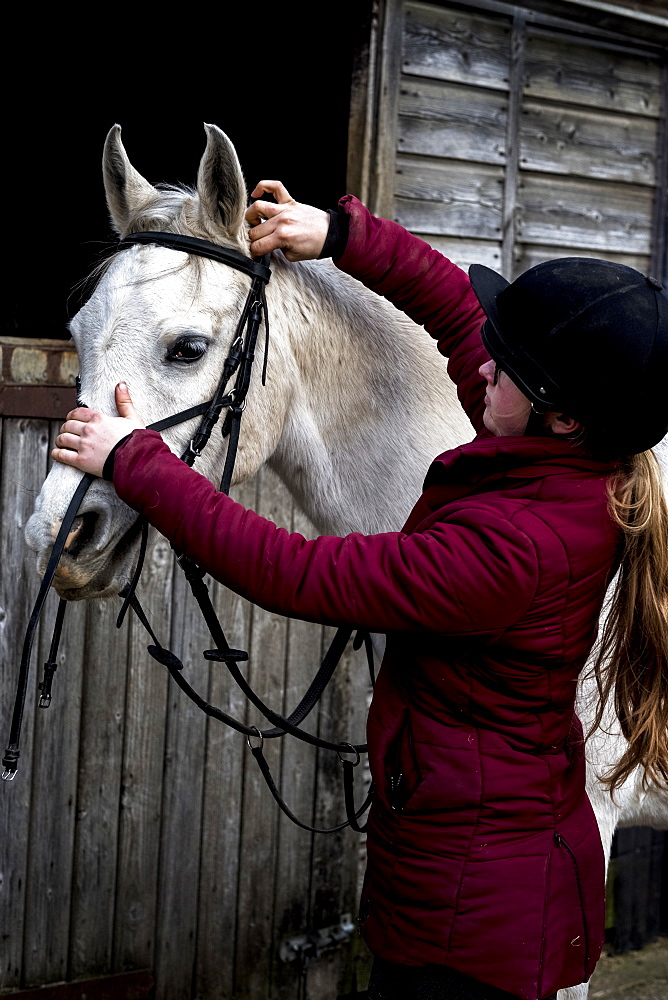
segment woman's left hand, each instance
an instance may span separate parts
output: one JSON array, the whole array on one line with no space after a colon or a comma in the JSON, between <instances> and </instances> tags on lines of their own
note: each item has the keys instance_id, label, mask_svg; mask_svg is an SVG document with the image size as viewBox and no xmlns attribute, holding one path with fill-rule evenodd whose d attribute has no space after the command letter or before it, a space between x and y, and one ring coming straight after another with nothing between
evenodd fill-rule
<instances>
[{"instance_id":1,"label":"woman's left hand","mask_svg":"<svg viewBox=\"0 0 668 1000\"><path fill-rule=\"evenodd\" d=\"M135 410L126 383L122 382L115 387L115 400L119 417L112 417L84 407L79 407L69 412L57 438L50 456L55 460L96 476L101 476L106 458L114 446L136 428L144 428L145 424Z\"/></svg>"}]
</instances>

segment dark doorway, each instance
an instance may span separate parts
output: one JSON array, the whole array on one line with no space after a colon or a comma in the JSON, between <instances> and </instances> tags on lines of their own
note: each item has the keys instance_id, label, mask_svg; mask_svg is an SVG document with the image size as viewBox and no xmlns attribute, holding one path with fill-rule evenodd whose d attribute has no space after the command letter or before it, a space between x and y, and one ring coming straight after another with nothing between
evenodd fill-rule
<instances>
[{"instance_id":1,"label":"dark doorway","mask_svg":"<svg viewBox=\"0 0 668 1000\"><path fill-rule=\"evenodd\" d=\"M78 297L70 292L96 262L112 236L104 202L100 163L105 134L115 121L122 125L124 142L134 165L148 180L193 183L205 141L202 121L218 124L235 143L249 186L262 177L280 177L297 199L328 207L345 191L348 115L356 32L368 6L365 0L346 0L329 5L312 3L187 5L171 8L85 8L58 9L58 17L15 13L9 30L4 76L7 137L4 158L5 229L10 267L3 300L2 336L68 338L67 319L77 308Z\"/></svg>"}]
</instances>

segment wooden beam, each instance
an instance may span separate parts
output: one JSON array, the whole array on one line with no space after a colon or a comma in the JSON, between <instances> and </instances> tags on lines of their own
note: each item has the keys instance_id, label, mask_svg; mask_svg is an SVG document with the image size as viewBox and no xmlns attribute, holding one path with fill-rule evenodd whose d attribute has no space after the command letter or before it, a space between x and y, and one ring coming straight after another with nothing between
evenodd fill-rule
<instances>
[{"instance_id":1,"label":"wooden beam","mask_svg":"<svg viewBox=\"0 0 668 1000\"><path fill-rule=\"evenodd\" d=\"M20 1000L140 1000L151 997L155 983L151 970L140 970L69 982L65 982L2 994L5 997Z\"/></svg>"},{"instance_id":2,"label":"wooden beam","mask_svg":"<svg viewBox=\"0 0 668 1000\"><path fill-rule=\"evenodd\" d=\"M608 14L618 15L668 28L668 16L656 12L656 7L652 4L653 10L650 10L650 4L620 2L620 0L583 0L561 0L563 2Z\"/></svg>"},{"instance_id":3,"label":"wooden beam","mask_svg":"<svg viewBox=\"0 0 668 1000\"><path fill-rule=\"evenodd\" d=\"M363 9L359 19L355 24L356 38L354 49L349 119L346 191L353 194L366 204L368 200L368 193L374 114L374 83L376 72L378 33L378 0L360 0L360 5Z\"/></svg>"},{"instance_id":4,"label":"wooden beam","mask_svg":"<svg viewBox=\"0 0 668 1000\"><path fill-rule=\"evenodd\" d=\"M63 419L68 411L76 405L75 377L79 366L76 352L70 342L50 339L33 339L14 337L0 337L0 416Z\"/></svg>"},{"instance_id":5,"label":"wooden beam","mask_svg":"<svg viewBox=\"0 0 668 1000\"><path fill-rule=\"evenodd\" d=\"M661 75L662 115L660 120L657 140L656 167L657 184L655 190L652 225L650 267L652 274L660 280L668 276L666 238L668 204L668 62L663 62Z\"/></svg>"},{"instance_id":6,"label":"wooden beam","mask_svg":"<svg viewBox=\"0 0 668 1000\"><path fill-rule=\"evenodd\" d=\"M483 10L504 14L522 11L526 14L528 23L577 33L626 47L630 52L629 37L638 41L638 47L654 54L660 53L668 43L668 28L638 19L630 8L627 13L621 10L614 14L582 5L577 6L569 0L527 0L522 4L516 4L506 0L457 0L447 6Z\"/></svg>"},{"instance_id":7,"label":"wooden beam","mask_svg":"<svg viewBox=\"0 0 668 1000\"><path fill-rule=\"evenodd\" d=\"M394 190L398 119L397 108L402 49L403 5L402 0L382 0L379 4L378 39L378 51L383 57L376 60L376 70L373 90L375 101L374 128L369 157L369 175L368 206L374 214L392 219L394 211Z\"/></svg>"},{"instance_id":8,"label":"wooden beam","mask_svg":"<svg viewBox=\"0 0 668 1000\"><path fill-rule=\"evenodd\" d=\"M59 386L43 385L12 386L0 384L0 416L9 417L25 417L63 420L68 412L76 406L76 389Z\"/></svg>"},{"instance_id":9,"label":"wooden beam","mask_svg":"<svg viewBox=\"0 0 668 1000\"><path fill-rule=\"evenodd\" d=\"M509 281L514 278L514 251L517 223L517 194L519 178L520 119L523 91L526 31L526 14L520 10L514 18L511 36L511 52L509 74L509 87L506 135L506 161L502 225L501 272Z\"/></svg>"}]
</instances>

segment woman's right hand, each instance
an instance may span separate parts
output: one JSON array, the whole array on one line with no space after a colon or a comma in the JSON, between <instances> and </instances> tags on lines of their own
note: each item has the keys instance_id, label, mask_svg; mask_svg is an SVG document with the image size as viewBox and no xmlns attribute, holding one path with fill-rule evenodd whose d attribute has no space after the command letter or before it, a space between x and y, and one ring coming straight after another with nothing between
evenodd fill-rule
<instances>
[{"instance_id":1,"label":"woman's right hand","mask_svg":"<svg viewBox=\"0 0 668 1000\"><path fill-rule=\"evenodd\" d=\"M246 210L246 219L252 227L249 231L252 256L258 257L280 248L290 262L317 258L322 250L328 233L330 217L328 213L309 205L299 203L294 200L280 181L264 180L259 182L251 193L252 197L260 198L265 193L273 194L277 204L259 199Z\"/></svg>"}]
</instances>

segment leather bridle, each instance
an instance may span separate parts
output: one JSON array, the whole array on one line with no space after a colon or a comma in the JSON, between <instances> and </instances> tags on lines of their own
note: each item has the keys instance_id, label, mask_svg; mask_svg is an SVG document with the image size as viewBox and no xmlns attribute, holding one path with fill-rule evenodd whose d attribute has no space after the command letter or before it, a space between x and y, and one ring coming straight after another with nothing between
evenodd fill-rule
<instances>
[{"instance_id":1,"label":"leather bridle","mask_svg":"<svg viewBox=\"0 0 668 1000\"><path fill-rule=\"evenodd\" d=\"M339 628L310 686L295 709L286 718L268 707L251 688L237 665L248 658L248 653L230 647L211 601L204 571L183 554L177 553L177 563L183 571L216 645L202 654L207 659L224 663L235 682L273 727L264 731L240 722L204 700L185 679L181 660L159 642L134 592L141 574L148 536L148 521L140 516L141 538L139 557L131 582L120 592L123 604L116 624L120 629L128 609L132 609L153 640L147 651L166 668L181 690L207 715L245 735L249 747L272 794L284 813L300 827L315 832L334 832L349 826L362 833L358 820L370 805L372 789L359 809L354 809L353 772L367 748L365 744L332 743L299 728L317 703L341 659L354 628ZM202 419L180 459L190 466L205 448L224 408L227 412L221 432L229 442L219 491L229 493L238 446L240 426L249 388L259 328L264 318L265 342L262 385L266 379L269 333L265 288L272 274L266 257L256 261L233 249L190 236L161 232L138 232L120 239L119 250L131 245L157 245L221 262L251 277L251 284L213 398L149 425L149 429L162 431L198 416ZM336 752L343 766L346 821L323 831L298 820L279 794L263 753L264 740L288 735L319 748ZM84 474L68 507L52 550L26 630L8 745L3 758L3 780L14 780L20 755L20 739L33 644L40 617L70 530L85 495L96 476ZM60 599L53 636L41 683L40 708L49 707L53 677L57 667L57 654L67 601ZM374 680L373 653L369 634L358 629L354 644L357 649L364 643L372 684ZM234 386L229 392L226 385L236 376Z\"/></svg>"}]
</instances>

